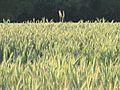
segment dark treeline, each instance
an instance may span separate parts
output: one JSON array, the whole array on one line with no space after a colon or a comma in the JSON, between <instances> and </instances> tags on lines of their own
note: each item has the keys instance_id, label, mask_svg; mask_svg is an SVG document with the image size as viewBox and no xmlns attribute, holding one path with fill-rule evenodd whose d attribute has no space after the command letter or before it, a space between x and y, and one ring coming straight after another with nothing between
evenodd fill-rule
<instances>
[{"instance_id":1,"label":"dark treeline","mask_svg":"<svg viewBox=\"0 0 120 90\"><path fill-rule=\"evenodd\" d=\"M59 21L58 11L60 10L64 10L65 14L65 21L78 21L82 19L85 20L95 20L97 18L103 18L103 17L107 20L109 20L120 21L120 0L0 0L0 21L2 21L4 17L4 19L9 19L13 22L17 22L21 21L30 20L34 18L36 19L40 19L40 20L44 17L48 19L49 20L53 19L53 21Z\"/></svg>"}]
</instances>

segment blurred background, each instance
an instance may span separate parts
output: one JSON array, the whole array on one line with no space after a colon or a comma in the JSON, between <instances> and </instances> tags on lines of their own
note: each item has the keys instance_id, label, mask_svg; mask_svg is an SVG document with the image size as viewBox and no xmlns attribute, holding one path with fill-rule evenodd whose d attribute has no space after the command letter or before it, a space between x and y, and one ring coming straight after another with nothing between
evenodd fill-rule
<instances>
[{"instance_id":1,"label":"blurred background","mask_svg":"<svg viewBox=\"0 0 120 90\"><path fill-rule=\"evenodd\" d=\"M83 20L89 20L93 21L97 18L99 18L100 19L104 17L105 19L110 21L112 20L116 21L120 21L120 0L0 0L0 22L2 22L4 17L4 19L10 19L11 22L20 22L28 20L32 20L33 18L41 20L42 18L46 18L49 20L54 19L52 20L56 22L59 21L59 17L58 12L60 10L64 10L65 14L65 21L74 21L74 22L78 21L82 19Z\"/></svg>"}]
</instances>

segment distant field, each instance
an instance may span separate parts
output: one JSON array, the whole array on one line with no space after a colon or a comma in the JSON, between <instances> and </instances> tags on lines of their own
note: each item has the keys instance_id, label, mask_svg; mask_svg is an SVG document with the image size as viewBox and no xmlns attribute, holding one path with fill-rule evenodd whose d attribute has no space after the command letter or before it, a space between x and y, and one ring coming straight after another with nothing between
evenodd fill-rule
<instances>
[{"instance_id":1,"label":"distant field","mask_svg":"<svg viewBox=\"0 0 120 90\"><path fill-rule=\"evenodd\" d=\"M0 24L0 81L0 89L5 90L120 90L120 23L89 23L41 23L37 24L37 23L10 24L8 23Z\"/></svg>"}]
</instances>

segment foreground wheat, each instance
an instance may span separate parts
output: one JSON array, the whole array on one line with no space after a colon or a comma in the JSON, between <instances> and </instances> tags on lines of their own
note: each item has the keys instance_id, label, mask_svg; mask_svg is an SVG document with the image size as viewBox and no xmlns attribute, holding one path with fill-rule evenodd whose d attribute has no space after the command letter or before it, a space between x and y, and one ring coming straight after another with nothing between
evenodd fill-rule
<instances>
[{"instance_id":1,"label":"foreground wheat","mask_svg":"<svg viewBox=\"0 0 120 90\"><path fill-rule=\"evenodd\" d=\"M27 23L25 24L0 24L0 62L1 60L0 69L0 88L3 90L81 90L120 90L120 23L42 23L38 24L34 23Z\"/></svg>"}]
</instances>

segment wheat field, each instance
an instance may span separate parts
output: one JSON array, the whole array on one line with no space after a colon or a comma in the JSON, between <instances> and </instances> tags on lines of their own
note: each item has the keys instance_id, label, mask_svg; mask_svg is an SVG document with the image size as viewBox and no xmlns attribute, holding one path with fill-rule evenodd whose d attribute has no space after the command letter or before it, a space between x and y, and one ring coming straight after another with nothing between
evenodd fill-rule
<instances>
[{"instance_id":1,"label":"wheat field","mask_svg":"<svg viewBox=\"0 0 120 90\"><path fill-rule=\"evenodd\" d=\"M108 23L96 22L92 23L88 22L84 23L80 22L76 23L69 22L67 23L55 23L50 23L1 23L0 26L0 89L3 90L120 90L120 23L112 23L106 22Z\"/></svg>"}]
</instances>

